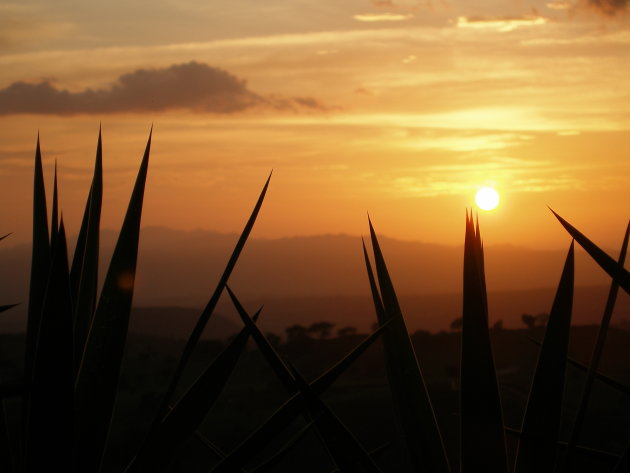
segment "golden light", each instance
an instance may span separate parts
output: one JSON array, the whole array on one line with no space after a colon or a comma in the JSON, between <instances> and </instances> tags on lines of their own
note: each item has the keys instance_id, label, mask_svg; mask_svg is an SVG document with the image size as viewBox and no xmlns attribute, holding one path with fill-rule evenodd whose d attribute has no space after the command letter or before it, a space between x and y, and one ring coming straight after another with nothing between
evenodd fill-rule
<instances>
[{"instance_id":1,"label":"golden light","mask_svg":"<svg viewBox=\"0 0 630 473\"><path fill-rule=\"evenodd\" d=\"M488 211L494 209L498 206L499 202L499 195L497 191L493 188L489 187L481 187L477 192L475 196L475 200L477 205L480 209Z\"/></svg>"}]
</instances>

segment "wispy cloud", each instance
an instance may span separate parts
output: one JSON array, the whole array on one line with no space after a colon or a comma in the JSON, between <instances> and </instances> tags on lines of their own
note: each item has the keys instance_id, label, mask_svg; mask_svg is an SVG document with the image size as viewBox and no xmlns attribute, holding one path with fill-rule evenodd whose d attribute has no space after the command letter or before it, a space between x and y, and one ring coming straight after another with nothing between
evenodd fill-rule
<instances>
[{"instance_id":1,"label":"wispy cloud","mask_svg":"<svg viewBox=\"0 0 630 473\"><path fill-rule=\"evenodd\" d=\"M490 183L500 189L509 188L510 192L545 192L581 188L580 180L571 174L572 169L557 163L541 161L524 160L512 158L496 158L485 162L467 163L456 163L444 165L428 166L418 169L407 170L404 176L392 177L392 189L396 192L402 192L423 197L460 194L472 191L480 185Z\"/></svg>"},{"instance_id":2,"label":"wispy cloud","mask_svg":"<svg viewBox=\"0 0 630 473\"><path fill-rule=\"evenodd\" d=\"M172 109L181 109L222 114L238 112L257 107L269 107L282 110L306 108L319 110L325 108L316 100L309 97L286 98L282 97L264 97L249 90L245 81L221 69L196 62L191 62L158 69L139 69L123 75L108 89L87 89L77 92L57 88L47 80L37 83L15 82L0 91L0 114L28 113L66 115L81 114L162 111Z\"/></svg>"},{"instance_id":3,"label":"wispy cloud","mask_svg":"<svg viewBox=\"0 0 630 473\"><path fill-rule=\"evenodd\" d=\"M555 0L546 4L546 7L553 10L566 10L570 9L573 5L570 2L562 0Z\"/></svg>"},{"instance_id":4,"label":"wispy cloud","mask_svg":"<svg viewBox=\"0 0 630 473\"><path fill-rule=\"evenodd\" d=\"M355 20L363 22L380 22L403 21L413 19L414 15L412 14L390 13L367 13L365 14L359 14L352 16Z\"/></svg>"},{"instance_id":5,"label":"wispy cloud","mask_svg":"<svg viewBox=\"0 0 630 473\"><path fill-rule=\"evenodd\" d=\"M11 3L0 4L0 50L10 50L17 46L22 46L40 41L47 41L57 38L71 35L76 29L74 24L66 22L44 18L42 12L32 5Z\"/></svg>"},{"instance_id":6,"label":"wispy cloud","mask_svg":"<svg viewBox=\"0 0 630 473\"><path fill-rule=\"evenodd\" d=\"M531 15L529 16L495 18L474 16L466 17L461 16L457 18L456 26L460 28L471 28L482 29L489 28L504 32L512 31L518 28L526 26L536 26L548 23L548 19L538 15Z\"/></svg>"}]
</instances>

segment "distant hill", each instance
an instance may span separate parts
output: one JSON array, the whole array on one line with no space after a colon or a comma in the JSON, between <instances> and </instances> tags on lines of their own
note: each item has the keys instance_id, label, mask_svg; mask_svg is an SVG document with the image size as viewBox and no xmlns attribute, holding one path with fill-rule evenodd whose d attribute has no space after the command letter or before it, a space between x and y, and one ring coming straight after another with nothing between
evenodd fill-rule
<instances>
[{"instance_id":1,"label":"distant hill","mask_svg":"<svg viewBox=\"0 0 630 473\"><path fill-rule=\"evenodd\" d=\"M248 305L252 311L260 304L266 305L260 324L277 330L293 323L324 320L368 328L373 318L360 238L346 235L323 235L319 236L273 239L250 239L230 281L231 287ZM158 227L147 227L142 229L134 307L163 307L202 308L212 292L238 236L204 231L181 231ZM463 247L399 240L380 236L381 245L410 326L430 330L446 329L460 311ZM534 250L520 247L487 245L485 252L491 319L504 319L506 325L520 325L520 314L549 311L566 252ZM576 291L575 320L581 323L594 322L600 315L606 296L607 276L579 249L576 254L576 285L584 288ZM8 239L0 248L0 303L26 302L30 251L29 245L11 246ZM113 248L115 234L105 230L102 234L101 270L105 268ZM0 318L0 330L5 329L11 319L19 325L19 314L25 310L25 305ZM620 294L618 312L622 318L630 318L630 303L626 294ZM219 308L225 315L232 309L223 301ZM235 327L241 326L234 316Z\"/></svg>"}]
</instances>

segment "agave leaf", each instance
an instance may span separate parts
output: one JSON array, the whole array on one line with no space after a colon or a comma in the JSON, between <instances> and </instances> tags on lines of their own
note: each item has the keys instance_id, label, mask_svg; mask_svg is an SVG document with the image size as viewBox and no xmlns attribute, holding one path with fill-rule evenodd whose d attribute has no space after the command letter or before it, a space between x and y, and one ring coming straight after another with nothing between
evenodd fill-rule
<instances>
[{"instance_id":1,"label":"agave leaf","mask_svg":"<svg viewBox=\"0 0 630 473\"><path fill-rule=\"evenodd\" d=\"M16 473L11 443L11 436L6 416L4 401L0 400L0 471L11 473Z\"/></svg>"},{"instance_id":2,"label":"agave leaf","mask_svg":"<svg viewBox=\"0 0 630 473\"><path fill-rule=\"evenodd\" d=\"M226 455L219 447L198 431L195 431L194 437L211 453L219 460L225 458Z\"/></svg>"},{"instance_id":3,"label":"agave leaf","mask_svg":"<svg viewBox=\"0 0 630 473\"><path fill-rule=\"evenodd\" d=\"M57 160L55 160L54 172L53 195L52 207L51 236L51 241L50 245L51 249L55 249L55 241L58 235L59 229L59 220L58 197L58 187Z\"/></svg>"},{"instance_id":4,"label":"agave leaf","mask_svg":"<svg viewBox=\"0 0 630 473\"><path fill-rule=\"evenodd\" d=\"M76 300L76 296L78 292L85 249L87 234L87 229L89 217L90 204L92 197L92 191L93 183L92 181L88 195L76 244L70 271L71 288L73 300Z\"/></svg>"},{"instance_id":5,"label":"agave leaf","mask_svg":"<svg viewBox=\"0 0 630 473\"><path fill-rule=\"evenodd\" d=\"M584 456L603 458L609 460L617 460L621 457L615 453L593 448L582 445L575 446L576 452L580 452ZM506 433L516 437L520 437L521 431L514 428L506 427L505 429ZM558 450L561 451L567 448L567 441L558 440L557 442Z\"/></svg>"},{"instance_id":6,"label":"agave leaf","mask_svg":"<svg viewBox=\"0 0 630 473\"><path fill-rule=\"evenodd\" d=\"M252 470L250 470L250 473L267 473L275 471L274 469L277 465L293 448L315 424L315 420L312 420L303 427L292 437L289 440L280 450L260 464Z\"/></svg>"},{"instance_id":7,"label":"agave leaf","mask_svg":"<svg viewBox=\"0 0 630 473\"><path fill-rule=\"evenodd\" d=\"M8 310L20 304L10 304L8 305L4 305L0 306L0 313Z\"/></svg>"},{"instance_id":8,"label":"agave leaf","mask_svg":"<svg viewBox=\"0 0 630 473\"><path fill-rule=\"evenodd\" d=\"M27 473L47 471L52 464L61 471L70 471L72 458L73 412L73 390L74 378L72 368L73 355L72 342L72 305L70 297L69 274L65 231L62 219L56 240L49 281L46 292L33 365L25 457Z\"/></svg>"},{"instance_id":9,"label":"agave leaf","mask_svg":"<svg viewBox=\"0 0 630 473\"><path fill-rule=\"evenodd\" d=\"M321 438L325 443L335 462L344 471L366 471L379 472L378 468L369 457L367 453L345 426L311 390L308 385L299 375L293 366L289 369L273 347L264 336L260 330L253 322L227 284L226 288L239 315L263 354L289 393L294 393L297 386L307 402L310 416L306 419L319 418L316 423Z\"/></svg>"},{"instance_id":10,"label":"agave leaf","mask_svg":"<svg viewBox=\"0 0 630 473\"><path fill-rule=\"evenodd\" d=\"M128 473L160 471L170 458L185 441L192 437L223 390L249 340L249 330L244 328L207 368L174 406L164 419L153 428L142 447L125 471ZM254 316L254 320L258 319L261 309Z\"/></svg>"},{"instance_id":11,"label":"agave leaf","mask_svg":"<svg viewBox=\"0 0 630 473\"><path fill-rule=\"evenodd\" d=\"M630 471L630 442L625 449L622 455L619 459L612 472L613 473L622 473Z\"/></svg>"},{"instance_id":12,"label":"agave leaf","mask_svg":"<svg viewBox=\"0 0 630 473\"><path fill-rule=\"evenodd\" d=\"M307 404L312 417L316 419L316 425L321 433L326 446L339 470L346 473L365 472L380 472L380 470L369 456L363 447L336 416L328 408L293 366L289 365L301 393Z\"/></svg>"},{"instance_id":13,"label":"agave leaf","mask_svg":"<svg viewBox=\"0 0 630 473\"><path fill-rule=\"evenodd\" d=\"M47 283L51 257L45 190L43 175L39 136L38 135L35 160L33 206L33 240L29 294L29 304L28 308L25 356L25 379L30 380L36 341L39 328L43 301Z\"/></svg>"},{"instance_id":14,"label":"agave leaf","mask_svg":"<svg viewBox=\"0 0 630 473\"><path fill-rule=\"evenodd\" d=\"M374 459L376 457L377 457L391 447L393 443L392 441L388 441L383 444L375 449L370 451L369 453L370 457ZM336 469L335 469L330 472L331 473L336 473L340 471Z\"/></svg>"},{"instance_id":15,"label":"agave leaf","mask_svg":"<svg viewBox=\"0 0 630 473\"><path fill-rule=\"evenodd\" d=\"M552 472L555 467L555 461L562 406L573 297L574 269L574 244L572 241L553 304L539 356L531 388L523 423L516 459L515 473L542 472Z\"/></svg>"},{"instance_id":16,"label":"agave leaf","mask_svg":"<svg viewBox=\"0 0 630 473\"><path fill-rule=\"evenodd\" d=\"M405 460L411 471L449 472L450 468L441 436L429 396L405 323L392 282L390 277L371 221L369 221L370 232L374 254L375 264L384 310L384 318L392 322L383 336L383 342L387 374L394 402L394 408L399 434L399 440L402 444ZM380 310L377 306L377 315Z\"/></svg>"},{"instance_id":17,"label":"agave leaf","mask_svg":"<svg viewBox=\"0 0 630 473\"><path fill-rule=\"evenodd\" d=\"M362 244L367 273L376 313L379 324L383 324L387 319L383 305L383 303L378 290L374 276L373 270L371 265L366 247L365 242L362 237Z\"/></svg>"},{"instance_id":18,"label":"agave leaf","mask_svg":"<svg viewBox=\"0 0 630 473\"><path fill-rule=\"evenodd\" d=\"M253 227L265 197L271 177L270 173L252 212L242 232L220 279L208 303L199 318L185 346L173 376L164 396L162 404L157 415L162 415L168 410L168 406L174 394L185 368L188 363L196 345L201 337L202 333L214 310L219 300L225 286L235 266Z\"/></svg>"},{"instance_id":19,"label":"agave leaf","mask_svg":"<svg viewBox=\"0 0 630 473\"><path fill-rule=\"evenodd\" d=\"M595 372L595 377L605 384L620 392L630 396L630 386L627 385L615 380L604 374L599 371ZM583 372L588 372L589 367L582 363L568 356L567 362L579 370ZM530 341L541 347L542 343L530 337L527 337Z\"/></svg>"},{"instance_id":20,"label":"agave leaf","mask_svg":"<svg viewBox=\"0 0 630 473\"><path fill-rule=\"evenodd\" d=\"M75 470L88 473L98 471L102 458L110 425L126 338L133 293L136 268L143 198L148 166L151 140L150 134L120 234L110 264L85 347L75 386Z\"/></svg>"},{"instance_id":21,"label":"agave leaf","mask_svg":"<svg viewBox=\"0 0 630 473\"><path fill-rule=\"evenodd\" d=\"M234 306L242 321L259 348L261 352L289 394L293 394L297 391L296 382L289 370L279 355L250 317L242 305L228 285L226 283L226 288Z\"/></svg>"},{"instance_id":22,"label":"agave leaf","mask_svg":"<svg viewBox=\"0 0 630 473\"><path fill-rule=\"evenodd\" d=\"M226 457L226 454L217 446L197 430L195 433L195 438L209 451L214 454L216 458L220 460ZM241 469L240 472L243 473L247 473L245 470Z\"/></svg>"},{"instance_id":23,"label":"agave leaf","mask_svg":"<svg viewBox=\"0 0 630 473\"><path fill-rule=\"evenodd\" d=\"M598 368L615 305L619 286L613 279L609 292L604 312L591 358L590 363L579 406L576 415L572 431L570 435L567 450L565 454L564 471L570 471L572 468L572 463L573 453L578 441L582 429L595 376ZM627 226L618 261L618 265L622 267L625 261L630 233L630 222Z\"/></svg>"},{"instance_id":24,"label":"agave leaf","mask_svg":"<svg viewBox=\"0 0 630 473\"><path fill-rule=\"evenodd\" d=\"M508 468L501 402L488 327L488 312L483 261L483 249L479 232L475 230L472 217L467 215L465 236L462 335L460 412L461 430L461 472L466 473L483 471L489 473L506 473Z\"/></svg>"},{"instance_id":25,"label":"agave leaf","mask_svg":"<svg viewBox=\"0 0 630 473\"><path fill-rule=\"evenodd\" d=\"M550 209L566 230L599 265L603 269L612 277L614 281L630 295L630 272L621 266L612 258L602 250L595 244L551 209Z\"/></svg>"},{"instance_id":26,"label":"agave leaf","mask_svg":"<svg viewBox=\"0 0 630 473\"><path fill-rule=\"evenodd\" d=\"M10 398L17 397L22 397L27 392L27 388L22 384L2 384L0 387L0 399Z\"/></svg>"},{"instance_id":27,"label":"agave leaf","mask_svg":"<svg viewBox=\"0 0 630 473\"><path fill-rule=\"evenodd\" d=\"M96 306L98 279L99 239L103 187L102 178L102 145L101 130L99 129L94 173L75 254L75 259L77 267L73 267L75 281L73 281L74 292L75 354L75 371L77 370L84 351L85 344Z\"/></svg>"},{"instance_id":28,"label":"agave leaf","mask_svg":"<svg viewBox=\"0 0 630 473\"><path fill-rule=\"evenodd\" d=\"M250 459L255 454L267 445L269 441L290 424L306 407L306 402L301 394L296 394L287 401L262 425L247 438L235 449L216 465L211 471L215 473L231 473L243 467ZM382 326L368 337L345 357L310 384L311 389L318 395L322 394L381 334L389 324Z\"/></svg>"}]
</instances>

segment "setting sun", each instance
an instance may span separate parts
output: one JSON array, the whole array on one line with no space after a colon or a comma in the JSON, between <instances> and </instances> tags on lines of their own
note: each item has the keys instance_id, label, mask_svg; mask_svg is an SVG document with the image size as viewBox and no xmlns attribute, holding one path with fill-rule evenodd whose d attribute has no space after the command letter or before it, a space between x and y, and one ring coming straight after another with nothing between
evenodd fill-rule
<instances>
[{"instance_id":1,"label":"setting sun","mask_svg":"<svg viewBox=\"0 0 630 473\"><path fill-rule=\"evenodd\" d=\"M475 196L475 200L479 208L487 211L495 209L499 203L499 195L497 191L493 188L489 187L481 187L477 192Z\"/></svg>"}]
</instances>

